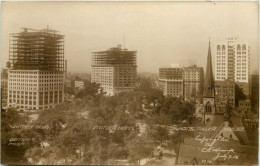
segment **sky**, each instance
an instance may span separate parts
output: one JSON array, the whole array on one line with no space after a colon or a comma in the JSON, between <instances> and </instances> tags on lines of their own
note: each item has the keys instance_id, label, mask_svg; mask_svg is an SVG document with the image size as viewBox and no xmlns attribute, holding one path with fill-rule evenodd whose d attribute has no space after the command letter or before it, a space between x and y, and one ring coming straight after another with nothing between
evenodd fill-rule
<instances>
[{"instance_id":1,"label":"sky","mask_svg":"<svg viewBox=\"0 0 260 166\"><path fill-rule=\"evenodd\" d=\"M240 40L248 42L250 46L251 55L250 59L251 73L256 73L259 69L259 33L258 2L2 2L1 56L1 67L4 68L9 56L9 34L20 32L22 27L37 29L45 29L47 26L58 31L65 36L65 57L68 61L68 71L75 72L90 72L91 68L91 58L92 52L103 51L120 44L125 46L129 50L133 50L137 51L137 58L138 72L153 72L158 73L160 67L163 67L178 63L182 66L186 66L190 64L196 64L205 68L209 42L210 37L213 60L214 62L214 47L216 43L224 41L226 37L239 36Z\"/></svg>"}]
</instances>

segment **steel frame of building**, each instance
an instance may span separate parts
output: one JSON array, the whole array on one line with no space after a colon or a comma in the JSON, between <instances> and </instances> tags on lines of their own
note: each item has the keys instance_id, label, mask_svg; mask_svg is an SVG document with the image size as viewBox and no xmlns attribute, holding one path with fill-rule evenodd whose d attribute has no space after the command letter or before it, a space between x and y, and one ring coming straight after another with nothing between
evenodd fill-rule
<instances>
[{"instance_id":1,"label":"steel frame of building","mask_svg":"<svg viewBox=\"0 0 260 166\"><path fill-rule=\"evenodd\" d=\"M92 66L116 66L120 65L129 66L133 66L137 67L136 60L136 52L138 51L129 51L126 49L122 49L119 47L114 47L116 48L112 48L106 51L97 52L93 52L92 62Z\"/></svg>"},{"instance_id":2,"label":"steel frame of building","mask_svg":"<svg viewBox=\"0 0 260 166\"><path fill-rule=\"evenodd\" d=\"M65 64L64 59L64 35L60 35L58 31L52 30L47 27L47 29L39 30L32 29L26 28L22 28L23 31L19 33L14 33L10 34L9 47L9 60L11 64L11 68L17 70L43 70L60 71L64 71Z\"/></svg>"}]
</instances>

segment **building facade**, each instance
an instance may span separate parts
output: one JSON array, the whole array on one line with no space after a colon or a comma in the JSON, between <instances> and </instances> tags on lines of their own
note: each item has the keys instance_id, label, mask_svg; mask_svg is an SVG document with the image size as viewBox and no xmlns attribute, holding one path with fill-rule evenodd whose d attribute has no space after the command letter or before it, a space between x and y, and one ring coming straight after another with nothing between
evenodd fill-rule
<instances>
[{"instance_id":1,"label":"building facade","mask_svg":"<svg viewBox=\"0 0 260 166\"><path fill-rule=\"evenodd\" d=\"M238 103L238 108L239 112L243 114L243 115L247 115L245 114L250 113L251 109L251 104L250 100L246 99L248 100L239 100Z\"/></svg>"},{"instance_id":2,"label":"building facade","mask_svg":"<svg viewBox=\"0 0 260 166\"><path fill-rule=\"evenodd\" d=\"M184 94L184 87L183 72L183 68L179 67L170 67L166 68L160 68L159 71L159 88L163 91L163 95L166 96L171 96L181 98L179 97L183 98Z\"/></svg>"},{"instance_id":3,"label":"building facade","mask_svg":"<svg viewBox=\"0 0 260 166\"><path fill-rule=\"evenodd\" d=\"M204 75L204 72L203 67L197 67L196 65L192 65L194 66L185 67L183 72L184 86L184 99L187 100L194 99L194 98L199 96L203 94Z\"/></svg>"},{"instance_id":4,"label":"building facade","mask_svg":"<svg viewBox=\"0 0 260 166\"><path fill-rule=\"evenodd\" d=\"M8 70L6 69L2 69L1 76L1 108L6 107L7 107L8 95Z\"/></svg>"},{"instance_id":5,"label":"building facade","mask_svg":"<svg viewBox=\"0 0 260 166\"><path fill-rule=\"evenodd\" d=\"M220 81L227 79L232 80L238 83L241 89L242 88L245 95L249 96L249 86L250 64L250 48L247 42L241 41L240 41L238 37L228 37L224 42L216 44L215 61L215 80Z\"/></svg>"},{"instance_id":6,"label":"building facade","mask_svg":"<svg viewBox=\"0 0 260 166\"><path fill-rule=\"evenodd\" d=\"M84 81L75 80L74 83L74 87L76 91L78 91L84 89Z\"/></svg>"},{"instance_id":7,"label":"building facade","mask_svg":"<svg viewBox=\"0 0 260 166\"><path fill-rule=\"evenodd\" d=\"M64 102L64 36L59 34L57 31L49 29L38 30L23 28L23 31L19 33L10 34L10 50L9 55L10 65L8 73L8 107L18 107L27 110L32 110L52 108L57 104Z\"/></svg>"},{"instance_id":8,"label":"building facade","mask_svg":"<svg viewBox=\"0 0 260 166\"><path fill-rule=\"evenodd\" d=\"M122 49L120 45L118 47L112 48L108 50L99 52L93 52L92 57L91 82L95 82L99 84L104 90L108 96L112 96L121 92L134 90L133 89L135 88L137 73L136 55L136 51L129 51L126 49Z\"/></svg>"},{"instance_id":9,"label":"building facade","mask_svg":"<svg viewBox=\"0 0 260 166\"><path fill-rule=\"evenodd\" d=\"M231 80L226 80L222 81L215 81L215 95L216 109L216 113L220 113L222 114L226 112L227 106L227 104L228 102L230 107L234 109L235 107L235 82Z\"/></svg>"}]
</instances>

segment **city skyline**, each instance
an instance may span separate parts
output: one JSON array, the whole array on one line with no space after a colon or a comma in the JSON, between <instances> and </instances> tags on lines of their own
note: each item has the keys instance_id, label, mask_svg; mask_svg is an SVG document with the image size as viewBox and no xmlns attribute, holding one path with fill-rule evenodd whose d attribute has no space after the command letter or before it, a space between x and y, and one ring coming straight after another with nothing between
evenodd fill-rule
<instances>
[{"instance_id":1,"label":"city skyline","mask_svg":"<svg viewBox=\"0 0 260 166\"><path fill-rule=\"evenodd\" d=\"M172 63L179 63L183 66L187 66L188 62L192 60L196 62L197 65L205 68L206 63L200 59L206 59L207 53L207 44L210 37L213 49L216 43L230 36L238 36L243 40L248 41L251 51L251 74L258 73L258 23L257 2L198 2L194 3L182 2L142 2L137 4L136 2L78 2L74 3L66 2L57 2L57 5L53 5L53 2L21 2L17 3L9 2L4 2L2 6L3 13L2 18L2 68L4 68L9 55L8 50L9 33L19 32L22 27L41 29L48 26L59 31L65 35L65 57L68 61L68 71L77 72L91 72L91 53L100 50L105 50L120 44L131 50L137 50L137 72L153 72L158 73L158 69ZM215 54L212 57L214 62ZM34 13L33 17L30 12ZM41 11L37 10L41 7ZM193 9L192 13L189 9ZM212 53L216 52L212 49Z\"/></svg>"},{"instance_id":2,"label":"city skyline","mask_svg":"<svg viewBox=\"0 0 260 166\"><path fill-rule=\"evenodd\" d=\"M14 165L254 165L258 164L259 138L259 78L258 69L259 29L258 18L259 4L254 2L124 2L2 2L2 34L1 103L1 164Z\"/></svg>"}]
</instances>

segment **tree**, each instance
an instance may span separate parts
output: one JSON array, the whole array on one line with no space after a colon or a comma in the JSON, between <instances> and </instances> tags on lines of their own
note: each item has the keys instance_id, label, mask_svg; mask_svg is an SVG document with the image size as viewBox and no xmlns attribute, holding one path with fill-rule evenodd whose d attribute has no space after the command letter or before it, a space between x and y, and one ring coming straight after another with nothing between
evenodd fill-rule
<instances>
[{"instance_id":1,"label":"tree","mask_svg":"<svg viewBox=\"0 0 260 166\"><path fill-rule=\"evenodd\" d=\"M146 158L147 158L153 155L154 145L150 143L148 139L144 137L135 136L128 144L129 152L128 160L132 163L140 165L140 160Z\"/></svg>"},{"instance_id":2,"label":"tree","mask_svg":"<svg viewBox=\"0 0 260 166\"><path fill-rule=\"evenodd\" d=\"M111 133L113 142L118 143L116 144L121 144L125 145L127 143L126 138L132 131L133 133L133 129L135 129L135 121L133 117L129 114L126 114L125 111L120 111L119 108L116 112L116 114L113 119L113 123L117 129L117 127L126 127L125 130L114 130L112 134Z\"/></svg>"},{"instance_id":3,"label":"tree","mask_svg":"<svg viewBox=\"0 0 260 166\"><path fill-rule=\"evenodd\" d=\"M108 156L109 160L120 159L125 159L129 156L128 155L129 152L127 147L123 145L114 143L110 143L108 147ZM110 165L115 165L115 163L108 163L109 165L112 164Z\"/></svg>"},{"instance_id":4,"label":"tree","mask_svg":"<svg viewBox=\"0 0 260 166\"><path fill-rule=\"evenodd\" d=\"M152 89L146 93L146 96L149 104L152 103L153 103L154 106L160 102L161 100L162 102L163 95L162 91L157 89Z\"/></svg>"},{"instance_id":5,"label":"tree","mask_svg":"<svg viewBox=\"0 0 260 166\"><path fill-rule=\"evenodd\" d=\"M69 87L65 86L64 91L65 94L74 95L75 93L74 88L73 87Z\"/></svg>"},{"instance_id":6,"label":"tree","mask_svg":"<svg viewBox=\"0 0 260 166\"><path fill-rule=\"evenodd\" d=\"M94 137L90 140L90 146L89 150L88 150L86 155L90 158L91 164L98 165L100 165L107 164L108 158L108 138L99 135Z\"/></svg>"},{"instance_id":7,"label":"tree","mask_svg":"<svg viewBox=\"0 0 260 166\"><path fill-rule=\"evenodd\" d=\"M12 108L11 108L4 112L1 112L1 155L2 163L5 164L24 164L26 163L26 159L24 158L24 154L26 150L28 147L28 143L32 143L31 142L27 142L15 141L11 140L14 138L27 138L27 133L25 133L25 129L20 128L16 129L10 127L12 126L19 125L26 125L28 121L28 118L24 116L19 115L18 111ZM18 145L21 143L27 143L24 145Z\"/></svg>"},{"instance_id":8,"label":"tree","mask_svg":"<svg viewBox=\"0 0 260 166\"><path fill-rule=\"evenodd\" d=\"M247 98L243 92L243 91L236 83L235 86L235 105L237 108L239 100L245 100Z\"/></svg>"},{"instance_id":9,"label":"tree","mask_svg":"<svg viewBox=\"0 0 260 166\"><path fill-rule=\"evenodd\" d=\"M104 95L105 93L103 89L103 88L100 87L100 84L94 83L96 82L85 81L84 84L84 89L80 90L76 95L77 98L81 98L82 99L84 97L93 97L91 98L98 96L98 94Z\"/></svg>"},{"instance_id":10,"label":"tree","mask_svg":"<svg viewBox=\"0 0 260 166\"><path fill-rule=\"evenodd\" d=\"M170 112L172 119L173 122L177 122L178 123L184 120L188 120L188 119L192 114L193 116L194 110L194 105L192 104L187 102L183 102L179 100L175 100L172 104L170 110Z\"/></svg>"},{"instance_id":11,"label":"tree","mask_svg":"<svg viewBox=\"0 0 260 166\"><path fill-rule=\"evenodd\" d=\"M196 89L194 86L192 89L191 96L192 100L195 100L197 98L197 94Z\"/></svg>"},{"instance_id":12,"label":"tree","mask_svg":"<svg viewBox=\"0 0 260 166\"><path fill-rule=\"evenodd\" d=\"M151 78L150 80L150 78L146 78L139 75L137 78L137 84L139 85L136 89L136 90L141 91L147 91L152 88Z\"/></svg>"},{"instance_id":13,"label":"tree","mask_svg":"<svg viewBox=\"0 0 260 166\"><path fill-rule=\"evenodd\" d=\"M166 139L167 141L169 137L169 132L167 128L167 126L158 126L154 127L153 131L150 131L150 135L152 138L153 139L156 141L159 141L160 142L160 146L162 146L165 141L166 143Z\"/></svg>"}]
</instances>

